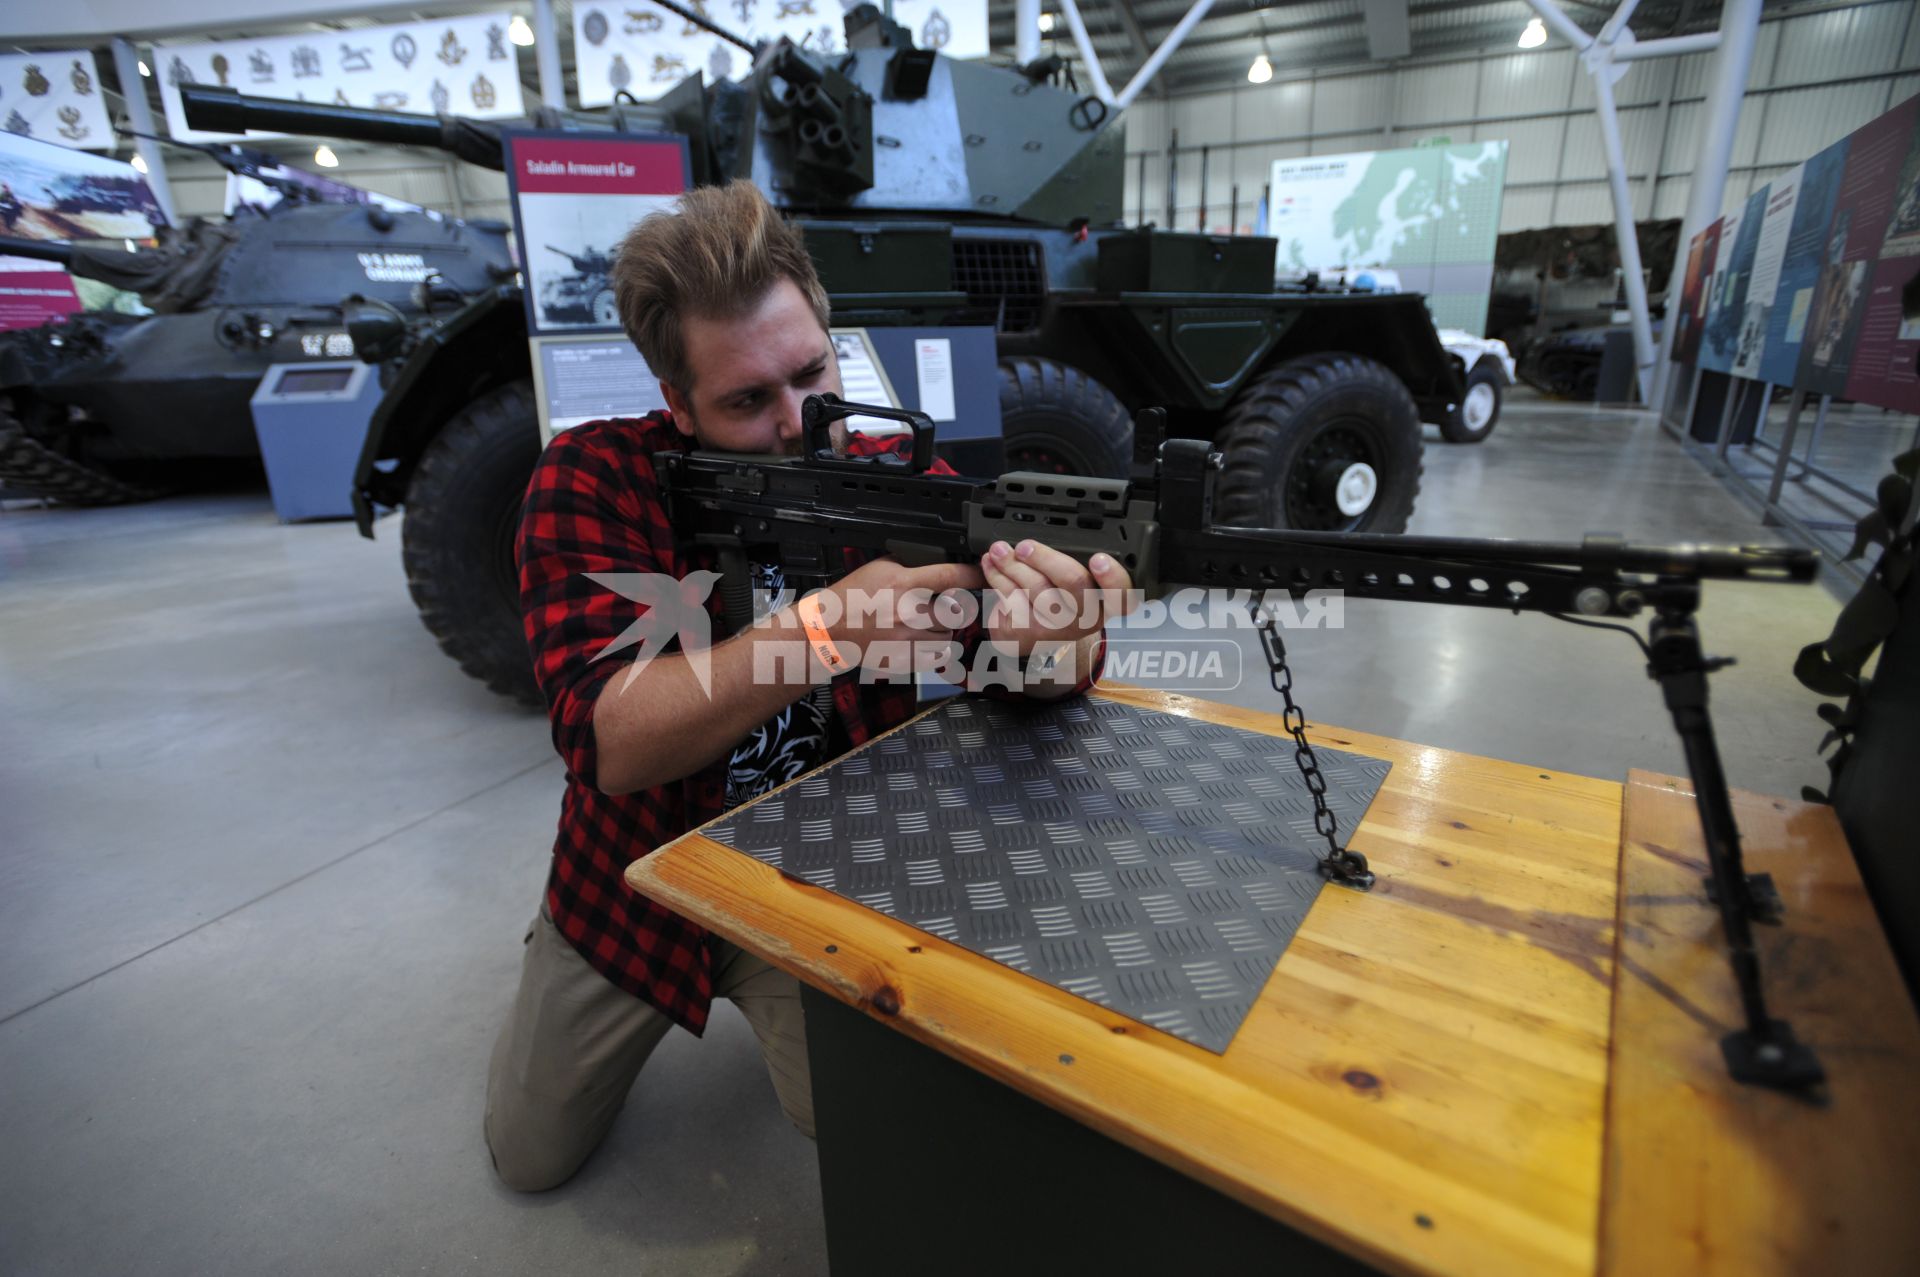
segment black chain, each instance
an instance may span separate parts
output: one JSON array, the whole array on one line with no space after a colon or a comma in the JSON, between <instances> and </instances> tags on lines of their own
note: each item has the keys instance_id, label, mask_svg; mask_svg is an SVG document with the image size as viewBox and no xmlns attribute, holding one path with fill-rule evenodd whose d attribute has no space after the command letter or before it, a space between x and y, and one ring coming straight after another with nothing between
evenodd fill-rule
<instances>
[{"instance_id":1,"label":"black chain","mask_svg":"<svg viewBox=\"0 0 1920 1277\"><path fill-rule=\"evenodd\" d=\"M1283 723L1295 742L1294 758L1314 805L1314 829L1327 841L1328 855L1320 861L1321 872L1331 880L1361 890L1371 889L1374 879L1364 855L1342 848L1337 837L1337 819L1325 801L1326 782L1305 732L1306 720L1303 710L1295 703L1286 649L1272 611L1264 607L1265 591L1258 592L1252 600L1252 613L1268 664L1271 683L1284 702Z\"/></svg>"}]
</instances>

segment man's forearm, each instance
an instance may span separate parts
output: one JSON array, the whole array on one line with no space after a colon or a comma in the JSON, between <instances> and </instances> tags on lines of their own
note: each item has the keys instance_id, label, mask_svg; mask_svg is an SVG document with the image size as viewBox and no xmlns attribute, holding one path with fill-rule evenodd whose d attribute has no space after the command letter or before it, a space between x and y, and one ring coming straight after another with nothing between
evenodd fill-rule
<instances>
[{"instance_id":1,"label":"man's forearm","mask_svg":"<svg viewBox=\"0 0 1920 1277\"><path fill-rule=\"evenodd\" d=\"M627 674L615 674L602 691L594 712L598 788L609 794L621 794L665 784L691 776L733 749L748 733L806 694L822 674L809 660L806 678L789 668L790 659L803 649L795 641L798 630L761 624L710 648L710 691L702 687L689 659L682 653L656 657L629 682ZM756 657L757 644L778 644L779 660ZM778 677L755 678L770 670Z\"/></svg>"}]
</instances>

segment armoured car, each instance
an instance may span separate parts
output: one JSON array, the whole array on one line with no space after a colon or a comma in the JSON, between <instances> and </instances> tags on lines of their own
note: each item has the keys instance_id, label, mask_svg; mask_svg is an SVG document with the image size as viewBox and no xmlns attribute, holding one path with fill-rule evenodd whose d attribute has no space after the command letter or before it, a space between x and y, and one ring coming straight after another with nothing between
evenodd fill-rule
<instances>
[{"instance_id":1,"label":"armoured car","mask_svg":"<svg viewBox=\"0 0 1920 1277\"><path fill-rule=\"evenodd\" d=\"M1463 398L1462 374L1438 343L1420 296L1280 294L1273 287L1274 241L1123 226L1124 128L1116 113L1057 83L1058 60L1023 68L955 60L914 46L905 30L866 5L846 14L847 51L827 57L785 41L758 49L747 80L707 84L696 74L653 104L621 104L603 113L540 111L530 127L685 135L696 184L750 178L801 226L830 296L836 326L991 325L998 352L1005 466L1119 476L1134 463L1133 415L1160 406L1170 435L1213 439L1222 457L1222 512L1241 525L1388 532L1404 529L1421 481L1421 420L1443 420ZM371 427L355 496L367 534L377 506L406 506L402 552L422 619L452 657L499 692L534 696L518 615L512 546L517 510L540 445L520 284L476 289L457 311L404 325L363 310L356 325L362 356L385 365L386 398ZM500 124L257 98L206 86L183 88L192 126L226 133L254 129L441 148L479 165L503 168Z\"/></svg>"}]
</instances>

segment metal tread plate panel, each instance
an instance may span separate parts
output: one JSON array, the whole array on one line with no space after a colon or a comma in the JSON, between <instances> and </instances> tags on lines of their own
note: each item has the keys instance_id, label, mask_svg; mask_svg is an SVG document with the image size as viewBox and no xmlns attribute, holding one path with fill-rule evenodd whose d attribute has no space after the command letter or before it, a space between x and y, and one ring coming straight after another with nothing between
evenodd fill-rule
<instances>
[{"instance_id":1,"label":"metal tread plate panel","mask_svg":"<svg viewBox=\"0 0 1920 1277\"><path fill-rule=\"evenodd\" d=\"M900 730L708 825L702 834L803 880L1213 1052L1223 1053L1322 886L1309 794L1296 766L1292 740L1088 696L1044 706L957 697ZM1356 828L1391 768L1385 761L1323 748L1316 750L1341 831Z\"/></svg>"}]
</instances>

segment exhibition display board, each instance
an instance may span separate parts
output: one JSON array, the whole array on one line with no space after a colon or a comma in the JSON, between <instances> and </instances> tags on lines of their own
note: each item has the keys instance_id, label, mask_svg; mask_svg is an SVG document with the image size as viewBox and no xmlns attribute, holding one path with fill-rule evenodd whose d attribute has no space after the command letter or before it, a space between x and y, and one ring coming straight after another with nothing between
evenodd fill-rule
<instances>
[{"instance_id":1,"label":"exhibition display board","mask_svg":"<svg viewBox=\"0 0 1920 1277\"><path fill-rule=\"evenodd\" d=\"M1745 206L1701 232L1691 243L1673 351L1676 360L1699 368L1899 411L1920 412L1920 122L1920 96L1901 103L1750 197Z\"/></svg>"},{"instance_id":2,"label":"exhibition display board","mask_svg":"<svg viewBox=\"0 0 1920 1277\"><path fill-rule=\"evenodd\" d=\"M1436 325L1483 334L1489 302L1508 152L1505 140L1277 160L1271 166L1267 232L1277 240L1277 272L1282 275L1345 270L1350 281L1364 268L1385 268L1397 274L1400 289L1423 294Z\"/></svg>"}]
</instances>

